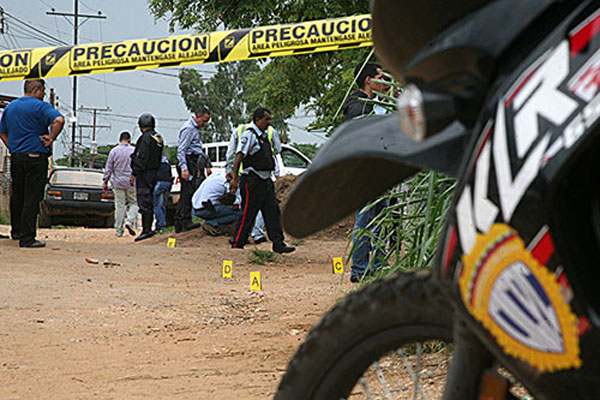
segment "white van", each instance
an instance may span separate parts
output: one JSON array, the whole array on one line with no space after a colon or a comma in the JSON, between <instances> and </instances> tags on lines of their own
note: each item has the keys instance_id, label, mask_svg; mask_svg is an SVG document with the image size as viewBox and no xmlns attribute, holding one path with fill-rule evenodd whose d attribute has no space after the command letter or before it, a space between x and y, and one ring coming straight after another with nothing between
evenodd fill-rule
<instances>
[{"instance_id":1,"label":"white van","mask_svg":"<svg viewBox=\"0 0 600 400\"><path fill-rule=\"evenodd\" d=\"M307 169L311 162L309 158L293 147L286 144L282 144L282 152L275 157L280 169L280 177L289 174L298 175L302 173ZM218 172L225 171L227 149L229 142L216 142L216 143L203 144L203 150L209 157L213 167L213 171Z\"/></svg>"}]
</instances>

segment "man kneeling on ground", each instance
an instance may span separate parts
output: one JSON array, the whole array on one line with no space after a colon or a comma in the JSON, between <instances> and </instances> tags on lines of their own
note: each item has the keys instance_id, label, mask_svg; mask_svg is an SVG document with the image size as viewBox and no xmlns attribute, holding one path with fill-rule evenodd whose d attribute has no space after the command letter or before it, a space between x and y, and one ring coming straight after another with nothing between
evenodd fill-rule
<instances>
[{"instance_id":1,"label":"man kneeling on ground","mask_svg":"<svg viewBox=\"0 0 600 400\"><path fill-rule=\"evenodd\" d=\"M235 195L229 193L229 183L224 173L214 173L204 180L193 196L192 203L195 215L205 220L201 227L212 236L217 236L225 234L225 228L235 222L240 215L239 202Z\"/></svg>"}]
</instances>

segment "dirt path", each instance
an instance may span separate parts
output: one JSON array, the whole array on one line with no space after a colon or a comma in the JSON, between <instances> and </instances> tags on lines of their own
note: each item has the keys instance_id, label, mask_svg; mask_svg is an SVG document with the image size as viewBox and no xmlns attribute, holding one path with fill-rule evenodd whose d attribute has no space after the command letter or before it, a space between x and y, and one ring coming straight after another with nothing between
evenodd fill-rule
<instances>
[{"instance_id":1,"label":"dirt path","mask_svg":"<svg viewBox=\"0 0 600 400\"><path fill-rule=\"evenodd\" d=\"M48 245L45 249L19 249L16 241L0 240L0 399L58 398L63 399L102 398L260 399L272 397L290 356L318 318L351 288L347 275L342 278L331 273L331 257L344 255L346 241L305 240L291 255L277 256L274 262L261 266L248 262L251 246L244 250L228 249L225 238L199 237L192 247L166 248L166 236L147 244L134 244L131 238L115 238L113 230L55 229L39 231L38 238L47 237ZM249 292L249 271L261 271L263 288L261 292ZM234 262L234 277L230 280L221 279L221 263L225 258ZM99 259L99 264L87 264L85 258ZM0 233L8 233L8 227L0 225ZM270 249L269 244L260 244L259 249ZM116 265L103 266L104 259ZM183 236L180 245L187 244Z\"/></svg>"}]
</instances>

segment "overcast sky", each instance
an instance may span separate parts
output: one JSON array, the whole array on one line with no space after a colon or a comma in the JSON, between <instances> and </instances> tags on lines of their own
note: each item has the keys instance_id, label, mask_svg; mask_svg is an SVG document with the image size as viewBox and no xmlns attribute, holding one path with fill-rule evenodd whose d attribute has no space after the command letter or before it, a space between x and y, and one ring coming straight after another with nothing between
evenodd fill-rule
<instances>
[{"instance_id":1,"label":"overcast sky","mask_svg":"<svg viewBox=\"0 0 600 400\"><path fill-rule=\"evenodd\" d=\"M179 127L190 115L180 95L177 76L179 68L157 70L98 74L78 77L77 105L89 108L103 108L110 107L111 111L98 113L97 124L112 127L97 129L96 133L98 145L117 143L119 132L129 130L137 138L139 131L136 126L137 118L142 112L150 112L157 117L157 129L165 138L168 145L176 145ZM4 20L4 34L0 34L0 49L43 47L54 46L59 40L69 45L73 43L73 31L72 18L46 15L53 7L56 12L74 12L74 0L0 0L0 5L6 13ZM79 14L97 14L100 10L106 19L79 19L79 43L110 42L143 38L154 38L184 34L193 32L180 30L170 34L166 20L156 21L149 11L146 0L79 0ZM52 78L47 80L47 86L55 89L59 99L58 108L64 115L70 115L72 108L72 78ZM292 121L292 142L322 142L316 134L304 134L298 127L306 126L312 120L303 115ZM0 95L22 96L22 81L0 83ZM61 133L60 144L55 150L61 155L70 148L71 126ZM193 67L201 72L204 77L209 78L214 74L214 64L198 65ZM92 113L78 111L78 121L82 124L92 124ZM92 129L83 128L83 145L89 145ZM37 32L24 24L28 24L44 33Z\"/></svg>"}]
</instances>

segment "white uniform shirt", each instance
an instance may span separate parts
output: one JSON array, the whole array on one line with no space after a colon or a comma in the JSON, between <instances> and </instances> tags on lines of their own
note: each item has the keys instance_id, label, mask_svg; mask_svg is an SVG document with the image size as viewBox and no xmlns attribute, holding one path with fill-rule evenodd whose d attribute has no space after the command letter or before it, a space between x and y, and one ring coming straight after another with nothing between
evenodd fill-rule
<instances>
[{"instance_id":1,"label":"white uniform shirt","mask_svg":"<svg viewBox=\"0 0 600 400\"><path fill-rule=\"evenodd\" d=\"M209 199L213 205L220 205L218 198L229 191L229 183L227 181L224 173L213 173L203 181L199 188L197 189L192 198L192 204L193 208L198 210L203 208L203 203ZM240 204L239 193L236 193L236 204Z\"/></svg>"}]
</instances>

